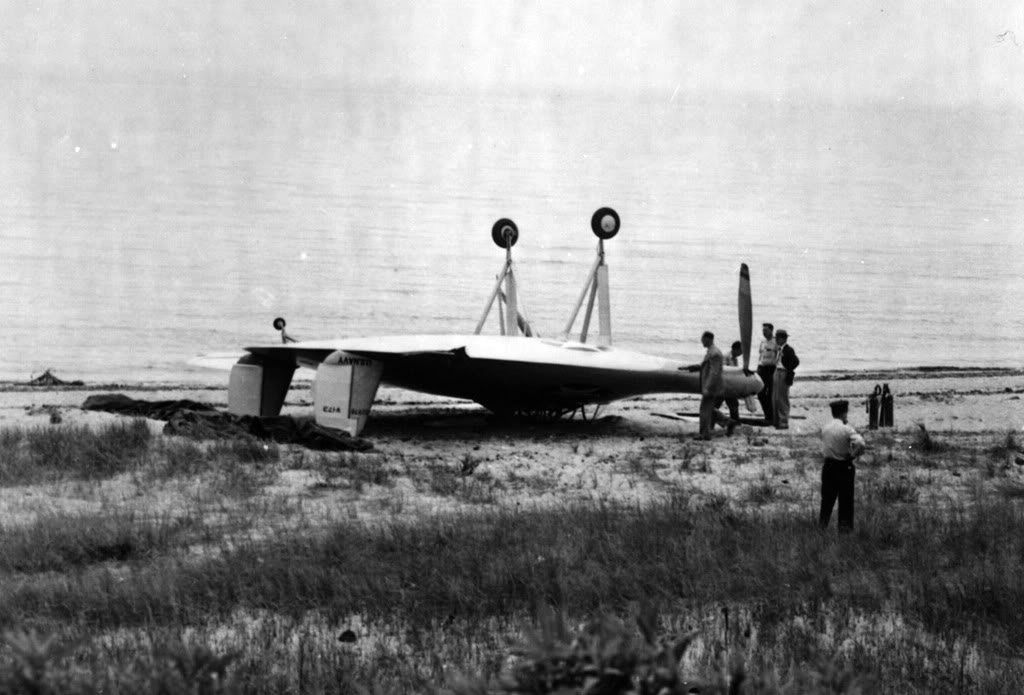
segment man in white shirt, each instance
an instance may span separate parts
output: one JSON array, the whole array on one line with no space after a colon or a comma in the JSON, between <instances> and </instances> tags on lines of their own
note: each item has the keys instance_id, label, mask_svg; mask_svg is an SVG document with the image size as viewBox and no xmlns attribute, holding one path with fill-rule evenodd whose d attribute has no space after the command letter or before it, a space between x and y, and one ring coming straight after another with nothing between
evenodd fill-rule
<instances>
[{"instance_id":1,"label":"man in white shirt","mask_svg":"<svg viewBox=\"0 0 1024 695\"><path fill-rule=\"evenodd\" d=\"M774 338L774 328L773 324L765 322L762 331L765 338L760 344L757 372L764 385L763 389L757 396L762 408L765 419L768 424L774 424L772 404L774 372L778 361L778 347Z\"/></svg>"},{"instance_id":2,"label":"man in white shirt","mask_svg":"<svg viewBox=\"0 0 1024 695\"><path fill-rule=\"evenodd\" d=\"M838 497L838 526L840 533L852 531L854 514L854 484L855 472L854 459L861 455L866 447L864 439L847 422L849 402L845 400L838 400L830 403L833 420L823 427L821 434L823 463L821 489L821 501L819 521L822 528L826 528L830 520L833 508Z\"/></svg>"}]
</instances>

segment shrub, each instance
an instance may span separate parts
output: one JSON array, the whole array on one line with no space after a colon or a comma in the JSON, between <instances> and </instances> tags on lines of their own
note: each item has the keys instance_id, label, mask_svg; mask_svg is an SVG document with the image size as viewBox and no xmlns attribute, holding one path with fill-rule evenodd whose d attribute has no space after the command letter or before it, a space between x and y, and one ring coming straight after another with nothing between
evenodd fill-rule
<instances>
[{"instance_id":1,"label":"shrub","mask_svg":"<svg viewBox=\"0 0 1024 695\"><path fill-rule=\"evenodd\" d=\"M1019 500L1024 499L1024 481L1010 479L1006 479L997 485L997 490L1005 499L1014 500Z\"/></svg>"},{"instance_id":2,"label":"shrub","mask_svg":"<svg viewBox=\"0 0 1024 695\"><path fill-rule=\"evenodd\" d=\"M209 456L204 448L191 440L174 438L161 438L156 448L161 460L155 468L155 472L162 477L191 476L206 470L209 466Z\"/></svg>"},{"instance_id":3,"label":"shrub","mask_svg":"<svg viewBox=\"0 0 1024 695\"><path fill-rule=\"evenodd\" d=\"M279 462L280 458L280 446L275 442L267 442L251 436L240 437L215 441L209 450L209 456L213 458L230 459L245 463L259 464Z\"/></svg>"},{"instance_id":4,"label":"shrub","mask_svg":"<svg viewBox=\"0 0 1024 695\"><path fill-rule=\"evenodd\" d=\"M0 527L0 569L19 572L67 571L73 568L108 561L123 562L150 558L155 554L169 550L184 543L182 535L193 523L192 518L178 519L169 517L141 518L130 512L117 512L113 514L43 514L31 524L18 526Z\"/></svg>"},{"instance_id":5,"label":"shrub","mask_svg":"<svg viewBox=\"0 0 1024 695\"><path fill-rule=\"evenodd\" d=\"M1010 430L988 450L992 457L998 459L1006 458L1020 450L1016 438L1016 433L1012 430Z\"/></svg>"},{"instance_id":6,"label":"shrub","mask_svg":"<svg viewBox=\"0 0 1024 695\"><path fill-rule=\"evenodd\" d=\"M876 488L876 496L880 501L888 503L916 503L919 498L919 492L918 487L906 478L901 477L896 479L888 478L882 481Z\"/></svg>"},{"instance_id":7,"label":"shrub","mask_svg":"<svg viewBox=\"0 0 1024 695\"><path fill-rule=\"evenodd\" d=\"M2 640L11 655L4 667L0 667L0 692L33 694L70 693L90 694L111 692L192 693L199 695L213 695L243 692L240 686L228 668L238 657L237 653L218 654L205 645L189 645L179 642L155 647L149 659L138 659L130 667L108 665L91 673L75 668L71 663L78 644L58 640L55 636L42 636L34 631L19 631L5 632Z\"/></svg>"},{"instance_id":8,"label":"shrub","mask_svg":"<svg viewBox=\"0 0 1024 695\"><path fill-rule=\"evenodd\" d=\"M741 649L724 650L720 656L721 667L709 678L693 677L680 667L681 659L699 632L691 631L666 640L657 638L658 620L654 609L643 608L635 620L640 634L610 613L591 621L576 636L571 636L560 614L548 609L541 612L539 630L525 630L528 636L524 645L513 652L519 659L500 680L501 692L529 695L563 694L600 695L682 695L686 693L727 694L796 692L830 694L860 694L872 686L872 679L837 666L833 661L818 660L817 668L795 669L786 687L779 687L773 678L761 678L747 674ZM451 686L450 695L485 695L492 692L483 680L459 678Z\"/></svg>"},{"instance_id":9,"label":"shrub","mask_svg":"<svg viewBox=\"0 0 1024 695\"><path fill-rule=\"evenodd\" d=\"M934 438L928 431L923 423L918 423L918 430L915 434L911 448L921 453L928 454L943 452L949 450L950 445Z\"/></svg>"},{"instance_id":10,"label":"shrub","mask_svg":"<svg viewBox=\"0 0 1024 695\"><path fill-rule=\"evenodd\" d=\"M747 488L746 495L747 500L758 505L766 504L776 498L777 494L771 483L766 477L762 477L758 482L752 484Z\"/></svg>"}]
</instances>

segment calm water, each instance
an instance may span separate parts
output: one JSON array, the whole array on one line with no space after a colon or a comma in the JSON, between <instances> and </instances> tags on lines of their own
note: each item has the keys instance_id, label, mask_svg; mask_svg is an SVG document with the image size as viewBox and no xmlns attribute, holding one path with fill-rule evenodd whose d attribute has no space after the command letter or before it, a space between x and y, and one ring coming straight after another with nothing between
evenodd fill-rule
<instances>
[{"instance_id":1,"label":"calm water","mask_svg":"<svg viewBox=\"0 0 1024 695\"><path fill-rule=\"evenodd\" d=\"M416 332L472 332L504 257L488 236L495 218L511 216L521 228L515 255L525 312L543 335L561 332L593 259L596 242L587 225L595 207L611 204L622 216L623 232L608 244L615 344L654 353L697 359L699 332L710 327L724 344L737 337L736 276L741 260L751 264L756 320L787 328L807 370L935 365L1021 366L1024 313L1018 307L1024 288L1024 121L1019 111L934 109L900 104L841 107L738 100L704 102L684 95L442 94L403 88L373 91L175 83L114 83L31 78L5 84L0 139L0 309L6 333L0 357L0 379L23 379L51 367L63 378L224 382L227 376L187 365L195 355L277 340L269 321L283 314L299 339Z\"/></svg>"}]
</instances>

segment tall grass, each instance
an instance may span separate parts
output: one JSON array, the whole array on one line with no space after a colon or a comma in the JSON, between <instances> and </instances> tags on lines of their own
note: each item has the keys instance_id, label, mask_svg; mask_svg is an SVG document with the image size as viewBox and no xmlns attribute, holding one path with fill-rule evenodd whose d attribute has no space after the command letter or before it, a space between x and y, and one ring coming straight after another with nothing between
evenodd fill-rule
<instances>
[{"instance_id":1,"label":"tall grass","mask_svg":"<svg viewBox=\"0 0 1024 695\"><path fill-rule=\"evenodd\" d=\"M214 473L211 488L213 492L234 498L247 498L255 495L277 478L279 471L276 464L280 461L280 446L275 443L262 441L254 437L244 437L227 440L217 440L207 451L207 463Z\"/></svg>"},{"instance_id":2,"label":"tall grass","mask_svg":"<svg viewBox=\"0 0 1024 695\"><path fill-rule=\"evenodd\" d=\"M879 673L888 691L1020 691L1024 676L1012 646L1024 641L1024 512L1017 477L1007 476L1002 487L979 478L976 497L951 508L917 504L919 479L893 474L858 490L856 531L847 537L820 531L811 516L769 510L768 502L789 501L796 493L761 476L734 500L720 494L697 506L684 495L639 506L592 503L522 510L477 505L472 512L428 515L411 522L304 522L301 502L290 508L288 525L258 525L260 503L223 503L178 520L126 512L44 515L29 524L0 526L0 630L19 625L6 647L0 644L0 692L144 692L358 692L355 683L381 683L397 692L429 692L449 679L452 667L474 674L455 693L498 692L497 672L520 678L521 692L545 692L527 677L571 663L585 678L624 656L635 677L647 677L658 666L656 646L603 620L546 642L547 648L509 657L507 650L521 635L522 621L555 606L571 621L631 613L635 605L653 601L666 609L657 628L661 636L699 633L683 660L686 675L701 674L702 691L731 692L856 692L858 674ZM204 444L161 438L117 464L168 478L201 475L201 491L248 497L277 475L282 456L278 446L246 441ZM482 459L441 457L405 471L375 455L318 455L310 460L330 487L404 486L469 503L499 503L502 485ZM0 453L27 461L33 454L28 433L0 429ZM75 431L77 454L50 448L50 460L69 461L99 448ZM354 646L337 640L353 614L366 620ZM251 533L241 532L223 517L234 508L251 515ZM60 634L76 646L67 649L31 634L31 629ZM628 454L620 462L629 473L646 474L639 458ZM77 475L103 477L112 467L90 466ZM669 458L688 466L696 452ZM553 486L537 477L538 491Z\"/></svg>"},{"instance_id":3,"label":"tall grass","mask_svg":"<svg viewBox=\"0 0 1024 695\"><path fill-rule=\"evenodd\" d=\"M159 479L167 479L192 476L201 473L209 467L210 455L206 448L189 439L162 437L157 440L154 450L155 459L149 470L150 474Z\"/></svg>"},{"instance_id":4,"label":"tall grass","mask_svg":"<svg viewBox=\"0 0 1024 695\"><path fill-rule=\"evenodd\" d=\"M355 613L408 641L414 627L453 625L464 666L498 668L505 660L485 661L480 649L503 650L513 629L496 638L493 627L558 606L565 615L579 617L628 612L633 605L652 601L672 608L659 628L673 632L698 628L707 634L694 659L706 666L720 654L744 647L747 666L783 684L789 676L779 664L816 662L822 634L852 635L869 615L880 624L915 624L947 645L962 644L966 635L996 657L1015 655L1011 646L1024 640L1024 507L1009 501L974 500L970 506L938 512L922 506L881 504L869 499L859 506L856 532L846 537L820 531L811 519L771 516L724 505L694 509L672 500L647 507L583 506L522 512L491 510L474 514L437 515L418 522L381 525L338 524L323 534L288 534L268 540L235 538L208 554L183 561L173 551L190 538L191 528L127 518L108 531L98 522L40 524L18 541L3 528L9 570L59 572L63 575L0 576L0 623L50 631L68 625L85 632L137 630L175 634L189 627L234 623L239 615L275 615L299 625L309 614L319 615L327 631L289 655L296 671L283 674L271 668L273 644L290 631L271 625L244 643L255 652L232 663L235 675L258 690L271 691L270 682L290 690L309 677L329 692L354 692L341 679L354 673L363 682L376 677L344 656L330 630ZM842 656L842 668L867 673L885 666L890 676L918 668L930 680L953 678L954 657L933 652L899 653L917 642L909 637L882 633ZM416 640L426 652L417 660L407 651L381 653L377 666L418 692L443 678L444 669L433 668L429 650L443 648ZM33 561L32 545L58 549L43 554L48 560ZM134 549L121 557L108 551L123 540ZM101 563L108 559L128 561L128 568ZM454 639L437 626L437 639ZM707 615L723 613L709 624Z\"/></svg>"},{"instance_id":5,"label":"tall grass","mask_svg":"<svg viewBox=\"0 0 1024 695\"><path fill-rule=\"evenodd\" d=\"M356 612L383 618L396 615L422 623L452 615L476 619L557 604L576 615L639 601L772 601L791 606L830 599L840 583L851 606L869 608L891 601L937 631L968 631L982 619L987 632L1013 640L1024 640L1024 625L1017 619L1024 606L1024 511L1010 503L978 502L973 510L932 514L916 506L877 506L862 504L855 534L839 539L823 533L809 520L733 511L690 510L682 504L664 503L645 508L583 507L522 513L498 511L472 515L438 516L418 523L369 528L345 523L322 535L282 537L263 542L239 541L206 561L139 568L130 581L113 586L103 572L72 577L59 582L6 586L10 599L0 606L0 621L75 620L98 626L169 622L196 623L243 608L298 614L314 608L334 617Z\"/></svg>"},{"instance_id":6,"label":"tall grass","mask_svg":"<svg viewBox=\"0 0 1024 695\"><path fill-rule=\"evenodd\" d=\"M107 561L140 562L181 547L189 540L199 523L195 517L144 517L131 512L98 513L54 513L42 515L30 524L0 526L0 571L25 573L48 572L64 572Z\"/></svg>"},{"instance_id":7,"label":"tall grass","mask_svg":"<svg viewBox=\"0 0 1024 695\"><path fill-rule=\"evenodd\" d=\"M0 431L0 485L24 485L67 479L105 479L122 473L142 470L159 479L194 475L210 469L220 472L224 489L236 488L239 493L256 489L267 481L282 456L279 444L246 437L218 440L207 446L186 440L161 438L154 442L146 419L137 418L125 421L118 421L96 428L85 426L68 426L24 428L5 428Z\"/></svg>"},{"instance_id":8,"label":"tall grass","mask_svg":"<svg viewBox=\"0 0 1024 695\"><path fill-rule=\"evenodd\" d=\"M227 670L237 655L233 653L217 654L204 645L187 645L179 640L152 646L150 654L137 658L131 664L86 670L73 662L77 644L62 641L52 636L42 636L32 631L9 631L3 635L2 641L10 655L4 667L0 667L0 692L9 693L42 694L73 693L84 695L107 693L191 693L209 695L243 692L239 679Z\"/></svg>"},{"instance_id":9,"label":"tall grass","mask_svg":"<svg viewBox=\"0 0 1024 695\"><path fill-rule=\"evenodd\" d=\"M85 426L56 426L25 429L5 428L0 435L0 485L30 484L69 478L101 479L134 469L144 463L152 436L145 418L119 421L95 429Z\"/></svg>"}]
</instances>

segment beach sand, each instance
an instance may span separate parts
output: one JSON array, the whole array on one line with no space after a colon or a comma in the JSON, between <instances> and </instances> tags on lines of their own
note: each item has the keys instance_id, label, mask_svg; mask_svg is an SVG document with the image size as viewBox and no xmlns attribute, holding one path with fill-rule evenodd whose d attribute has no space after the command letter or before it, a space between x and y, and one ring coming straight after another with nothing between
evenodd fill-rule
<instances>
[{"instance_id":1,"label":"beach sand","mask_svg":"<svg viewBox=\"0 0 1024 695\"><path fill-rule=\"evenodd\" d=\"M875 384L887 383L894 394L895 430L903 430L923 424L928 430L967 432L1020 430L1024 427L1024 370L992 369L938 369L930 370L828 374L799 378L791 390L793 422L791 432L776 432L770 428L756 428L766 436L783 437L815 433L828 418L828 401L841 397L851 401L850 424L862 430L867 428L866 399ZM227 409L226 388L167 383L95 384L38 387L14 382L0 382L0 427L47 424L52 413L57 412L64 423L87 424L109 421L119 416L81 410L80 406L88 396L99 393L119 393L146 401L188 399ZM428 420L427 432L442 429L450 433L463 433L469 440L486 440L486 430L480 426L488 420L488 412L472 402L382 387L378 392L371 418L364 435L370 439L391 438L404 421L411 427ZM599 418L617 417L622 435L683 436L696 432L696 417L673 421L663 415L697 415L699 395L651 395L602 406ZM282 414L298 416L312 414L308 381L295 381ZM745 411L741 403L741 416L758 417Z\"/></svg>"},{"instance_id":2,"label":"beach sand","mask_svg":"<svg viewBox=\"0 0 1024 695\"><path fill-rule=\"evenodd\" d=\"M893 460L893 450L911 447L922 425L933 435L979 448L1024 429L1024 370L937 370L932 371L819 375L797 380L791 393L793 419L789 431L744 425L730 438L719 431L713 442L696 442L698 395L657 395L612 403L602 408L595 420L565 420L557 422L499 421L477 404L382 387L363 436L375 445L371 452L335 455L387 472L388 485L371 485L357 492L332 489L316 465L289 465L263 494L272 498L303 499L328 521L337 518L372 520L384 513L413 518L419 514L484 505L503 506L560 504L587 499L610 499L640 503L680 489L744 500L760 485L786 491L771 496L774 505L812 510L817 492L818 430L829 419L828 402L839 397L851 400L850 423L863 433L870 447L860 463L872 472L858 481L914 473L903 463L889 471L883 460ZM119 415L81 410L81 403L91 394L113 392L148 401L186 398L225 408L226 389L165 384L59 386L40 388L9 383L0 386L0 427L52 427L58 418L61 425L97 425L122 419ZM21 519L31 519L39 511L71 507L80 510L107 505L121 487L126 504L140 509L173 507L175 502L115 480L90 501L68 498L59 488L37 496L29 490L5 487L1 497L34 496L37 503L16 505ZM895 429L868 430L865 399L876 383L888 383L894 394ZM947 471L923 490L925 496L947 497L970 485L971 476ZM312 415L308 383L298 382L291 390L283 413L300 417ZM426 475L460 476L461 494L446 494L422 483ZM164 422L149 420L153 434L161 432ZM1024 462L1018 461L1009 473L1024 472ZM472 475L461 476L465 466L473 467Z\"/></svg>"}]
</instances>

